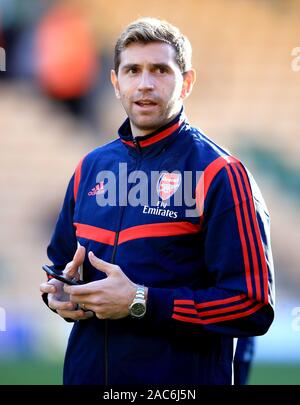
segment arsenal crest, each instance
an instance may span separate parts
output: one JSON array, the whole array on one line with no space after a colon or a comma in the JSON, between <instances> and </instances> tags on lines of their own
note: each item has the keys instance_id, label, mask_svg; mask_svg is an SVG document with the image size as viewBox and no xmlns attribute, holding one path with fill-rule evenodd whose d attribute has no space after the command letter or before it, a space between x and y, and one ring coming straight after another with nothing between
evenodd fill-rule
<instances>
[{"instance_id":1,"label":"arsenal crest","mask_svg":"<svg viewBox=\"0 0 300 405\"><path fill-rule=\"evenodd\" d=\"M157 184L157 192L159 196L162 200L166 200L170 198L177 190L179 187L181 183L181 174L177 172L165 172L167 173L162 173L159 178Z\"/></svg>"}]
</instances>

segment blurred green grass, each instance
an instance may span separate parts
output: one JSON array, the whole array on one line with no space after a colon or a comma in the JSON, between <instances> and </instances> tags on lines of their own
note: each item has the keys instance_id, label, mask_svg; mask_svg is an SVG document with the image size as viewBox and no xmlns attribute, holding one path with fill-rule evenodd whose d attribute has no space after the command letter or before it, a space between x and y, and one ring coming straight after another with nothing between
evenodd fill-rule
<instances>
[{"instance_id":1,"label":"blurred green grass","mask_svg":"<svg viewBox=\"0 0 300 405\"><path fill-rule=\"evenodd\" d=\"M58 385L62 384L62 377L63 367L62 363L41 361L36 359L27 359L25 360L0 361L0 385L46 385L50 384L54 385Z\"/></svg>"},{"instance_id":2,"label":"blurred green grass","mask_svg":"<svg viewBox=\"0 0 300 405\"><path fill-rule=\"evenodd\" d=\"M252 368L250 375L249 381L249 385L300 385L300 363L265 363L267 364L259 363L255 363Z\"/></svg>"},{"instance_id":3,"label":"blurred green grass","mask_svg":"<svg viewBox=\"0 0 300 405\"><path fill-rule=\"evenodd\" d=\"M58 385L62 384L62 371L63 367L62 363L56 362L46 362L35 359L29 360L0 361L0 385L31 385L46 385L51 384ZM251 385L258 385L262 384L271 385L300 385L300 364L291 364L275 363L267 364L255 363L251 371L249 383Z\"/></svg>"}]
</instances>

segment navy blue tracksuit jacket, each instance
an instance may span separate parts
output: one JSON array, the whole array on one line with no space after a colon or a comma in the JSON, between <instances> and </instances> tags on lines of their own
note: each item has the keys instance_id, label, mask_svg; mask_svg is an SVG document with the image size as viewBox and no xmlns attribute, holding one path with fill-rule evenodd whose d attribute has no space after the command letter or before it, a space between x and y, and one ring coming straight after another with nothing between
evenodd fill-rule
<instances>
[{"instance_id":1,"label":"navy blue tracksuit jacket","mask_svg":"<svg viewBox=\"0 0 300 405\"><path fill-rule=\"evenodd\" d=\"M177 118L151 135L133 139L128 118L119 130L119 138L94 150L82 159L70 181L65 198L48 251L48 256L58 272L73 258L78 242L104 260L117 264L132 281L149 287L147 313L143 319L100 320L96 318L75 322L68 342L64 370L64 384L231 384L235 337L243 337L265 334L273 321L273 268L269 232L269 215L259 190L250 174L240 162L219 147L197 129L190 126L181 113ZM85 282L94 281L106 276L91 266L86 257L83 267ZM182 198L183 204L178 203L185 187L192 189L193 200ZM154 186L144 181L139 171L143 171L149 180L155 171ZM101 199L110 197L110 202L106 206ZM144 199L146 190L153 198ZM112 173L117 175L115 181L111 177ZM117 189L116 196L111 189ZM194 176L184 176L188 172Z\"/></svg>"}]
</instances>

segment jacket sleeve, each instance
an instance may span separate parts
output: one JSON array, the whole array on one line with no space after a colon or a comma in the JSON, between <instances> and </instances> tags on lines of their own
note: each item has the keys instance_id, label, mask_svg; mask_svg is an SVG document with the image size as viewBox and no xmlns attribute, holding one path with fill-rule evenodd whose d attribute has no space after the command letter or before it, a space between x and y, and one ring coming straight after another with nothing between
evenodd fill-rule
<instances>
[{"instance_id":1,"label":"jacket sleeve","mask_svg":"<svg viewBox=\"0 0 300 405\"><path fill-rule=\"evenodd\" d=\"M67 263L71 261L75 253L77 247L77 243L74 225L73 224L74 208L75 204L74 199L74 175L73 175L68 185L62 208L59 214L51 240L47 250L48 257L53 264L54 270L59 272L64 270Z\"/></svg>"},{"instance_id":2,"label":"jacket sleeve","mask_svg":"<svg viewBox=\"0 0 300 405\"><path fill-rule=\"evenodd\" d=\"M51 267L58 273L63 271L67 263L71 261L75 253L77 247L77 243L75 231L73 224L74 206L75 206L74 195L74 181L75 175L73 175L68 185L62 208L58 217L54 231L49 245L47 249L47 253L48 257L53 264ZM48 305L48 300L47 298L48 294L43 294L42 297L43 301ZM48 279L52 277L48 275Z\"/></svg>"},{"instance_id":3,"label":"jacket sleeve","mask_svg":"<svg viewBox=\"0 0 300 405\"><path fill-rule=\"evenodd\" d=\"M257 186L252 177L238 160L233 160L222 167L211 181L204 200L204 210L201 219L204 242L205 268L198 270L208 272L208 277L211 281L208 287L196 290L188 288L167 289L149 288L148 295L148 317L162 326L167 325L177 328L185 328L224 334L235 337L265 334L272 322L274 316L273 307L274 303L273 290L273 266L269 230L269 217L265 204Z\"/></svg>"}]
</instances>

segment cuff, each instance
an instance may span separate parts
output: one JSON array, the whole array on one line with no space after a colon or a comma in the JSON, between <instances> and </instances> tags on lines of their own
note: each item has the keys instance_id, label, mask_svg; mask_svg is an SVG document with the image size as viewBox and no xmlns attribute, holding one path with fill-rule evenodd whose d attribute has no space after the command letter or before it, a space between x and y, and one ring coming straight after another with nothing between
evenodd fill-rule
<instances>
[{"instance_id":1,"label":"cuff","mask_svg":"<svg viewBox=\"0 0 300 405\"><path fill-rule=\"evenodd\" d=\"M154 323L161 326L168 326L172 323L173 303L174 299L173 295L175 290L169 289L158 288L148 287L147 306L147 310L146 315L149 320Z\"/></svg>"}]
</instances>

